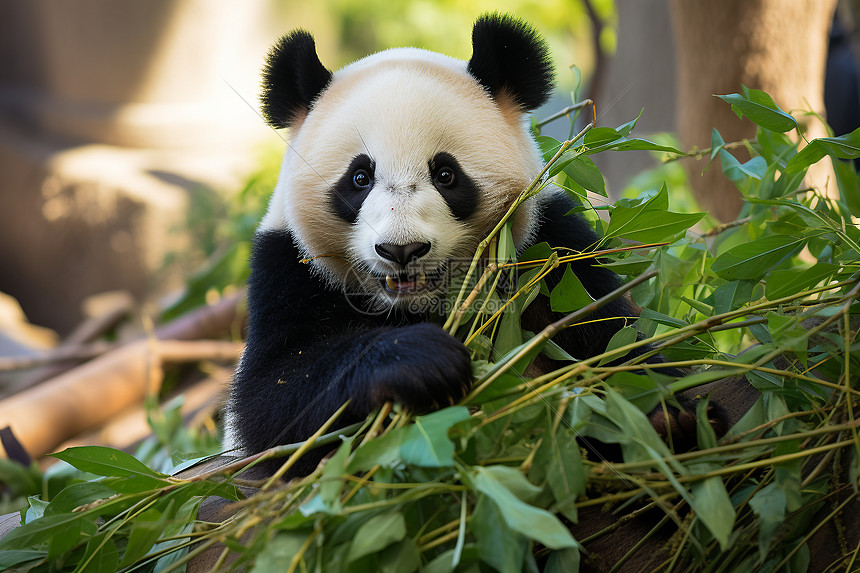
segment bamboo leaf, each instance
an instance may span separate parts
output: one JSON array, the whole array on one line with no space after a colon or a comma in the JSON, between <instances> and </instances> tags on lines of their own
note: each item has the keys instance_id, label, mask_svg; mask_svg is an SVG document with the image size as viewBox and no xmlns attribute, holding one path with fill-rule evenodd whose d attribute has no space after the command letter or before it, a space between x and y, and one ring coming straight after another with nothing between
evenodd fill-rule
<instances>
[{"instance_id":1,"label":"bamboo leaf","mask_svg":"<svg viewBox=\"0 0 860 573\"><path fill-rule=\"evenodd\" d=\"M850 133L839 137L829 137L814 139L787 162L785 169L785 173L793 173L804 169L817 162L827 155L839 159L854 159L860 157L860 127Z\"/></svg>"},{"instance_id":2,"label":"bamboo leaf","mask_svg":"<svg viewBox=\"0 0 860 573\"><path fill-rule=\"evenodd\" d=\"M564 166L564 172L571 180L584 189L607 197L603 175L591 159L585 156L578 156Z\"/></svg>"},{"instance_id":3,"label":"bamboo leaf","mask_svg":"<svg viewBox=\"0 0 860 573\"><path fill-rule=\"evenodd\" d=\"M767 169L766 161L762 157L757 156L742 164L734 156L724 149L720 149L719 152L723 173L731 180L735 182L743 181L749 178L757 180L761 180Z\"/></svg>"},{"instance_id":4,"label":"bamboo leaf","mask_svg":"<svg viewBox=\"0 0 860 573\"><path fill-rule=\"evenodd\" d=\"M660 191L652 198L636 206L617 206L613 209L609 225L605 234L606 239L617 238L647 242L657 242L686 230L704 217L705 213L694 213L690 214L669 212L666 208L668 201L668 192L665 183Z\"/></svg>"},{"instance_id":5,"label":"bamboo leaf","mask_svg":"<svg viewBox=\"0 0 860 573\"><path fill-rule=\"evenodd\" d=\"M142 476L160 478L166 478L167 476L153 470L129 454L112 448L97 446L82 446L68 448L61 452L50 455L66 462L80 470L102 476Z\"/></svg>"},{"instance_id":6,"label":"bamboo leaf","mask_svg":"<svg viewBox=\"0 0 860 573\"><path fill-rule=\"evenodd\" d=\"M29 550L7 550L3 551L0 551L0 567L6 569L10 569L18 565L26 563L30 561L39 560L43 559L47 556L47 552L43 551Z\"/></svg>"},{"instance_id":7,"label":"bamboo leaf","mask_svg":"<svg viewBox=\"0 0 860 573\"><path fill-rule=\"evenodd\" d=\"M594 300L585 289L581 282L572 270L568 264L559 283L552 291L550 297L550 303L551 309L555 312L568 313L579 309L589 304Z\"/></svg>"},{"instance_id":8,"label":"bamboo leaf","mask_svg":"<svg viewBox=\"0 0 860 573\"><path fill-rule=\"evenodd\" d=\"M776 538L780 527L783 524L786 512L786 504L787 500L785 494L777 485L772 483L755 493L749 503L754 512L758 515L760 520L758 538L758 550L762 562L768 553L773 542Z\"/></svg>"},{"instance_id":9,"label":"bamboo leaf","mask_svg":"<svg viewBox=\"0 0 860 573\"><path fill-rule=\"evenodd\" d=\"M474 482L475 488L495 502L504 520L508 527L552 549L573 548L579 546L569 532L554 515L543 509L533 506L522 501L509 489L501 482L498 468L494 466L475 467ZM524 482L525 477L521 476Z\"/></svg>"},{"instance_id":10,"label":"bamboo leaf","mask_svg":"<svg viewBox=\"0 0 860 573\"><path fill-rule=\"evenodd\" d=\"M403 540L406 534L406 523L403 515L398 510L370 517L358 530L352 542L347 557L347 562L351 562L364 556L376 553L393 543Z\"/></svg>"},{"instance_id":11,"label":"bamboo leaf","mask_svg":"<svg viewBox=\"0 0 860 573\"><path fill-rule=\"evenodd\" d=\"M733 529L735 518L735 511L721 477L709 477L704 479L696 481L691 484L692 501L691 505L697 517L708 529L712 533L722 549L727 549L729 545L729 537ZM696 471L692 467L690 471Z\"/></svg>"},{"instance_id":12,"label":"bamboo leaf","mask_svg":"<svg viewBox=\"0 0 860 573\"><path fill-rule=\"evenodd\" d=\"M497 504L488 496L480 496L470 519L471 529L477 541L477 547L483 561L502 573L519 573L522 569L525 554L528 549L528 538L507 525Z\"/></svg>"},{"instance_id":13,"label":"bamboo leaf","mask_svg":"<svg viewBox=\"0 0 860 573\"><path fill-rule=\"evenodd\" d=\"M749 89L744 86L744 95L736 93L716 96L730 104L734 112L741 118L745 116L757 125L776 132L786 132L796 128L797 124L796 120L778 106L769 95L762 91L753 89Z\"/></svg>"},{"instance_id":14,"label":"bamboo leaf","mask_svg":"<svg viewBox=\"0 0 860 573\"><path fill-rule=\"evenodd\" d=\"M408 427L403 442L400 447L401 458L405 462L424 467L445 467L453 465L454 446L448 436L448 431L453 425L470 417L468 409L462 406L456 406L443 409L424 416L418 416L413 424Z\"/></svg>"},{"instance_id":15,"label":"bamboo leaf","mask_svg":"<svg viewBox=\"0 0 860 573\"><path fill-rule=\"evenodd\" d=\"M779 235L764 237L755 241L741 244L730 249L716 258L711 266L711 270L724 280L750 280L757 281L766 274L769 270L801 249L806 240Z\"/></svg>"},{"instance_id":16,"label":"bamboo leaf","mask_svg":"<svg viewBox=\"0 0 860 573\"><path fill-rule=\"evenodd\" d=\"M765 293L769 300L776 300L802 291L809 288L813 287L838 271L840 266L829 263L818 263L799 272L795 269L773 271L768 278Z\"/></svg>"}]
</instances>

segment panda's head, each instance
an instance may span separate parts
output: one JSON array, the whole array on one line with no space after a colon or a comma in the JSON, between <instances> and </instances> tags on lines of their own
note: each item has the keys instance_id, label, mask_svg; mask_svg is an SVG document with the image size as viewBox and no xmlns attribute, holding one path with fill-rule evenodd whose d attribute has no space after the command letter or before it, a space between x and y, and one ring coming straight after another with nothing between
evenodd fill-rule
<instances>
[{"instance_id":1,"label":"panda's head","mask_svg":"<svg viewBox=\"0 0 860 573\"><path fill-rule=\"evenodd\" d=\"M542 168L541 157L524 115L546 101L552 87L552 69L545 43L529 26L508 16L490 15L477 20L473 30L473 55L468 62L413 48L390 49L364 58L333 73L323 66L316 53L312 36L300 30L283 37L270 52L263 79L263 110L269 124L277 128L290 127L292 141L285 155L278 183L260 230L288 230L310 263L332 284L349 289L360 289L385 307L432 298L442 291L450 261L471 258L476 248ZM535 224L534 205L528 203L518 210L513 228L515 241L520 245L528 241Z\"/></svg>"}]
</instances>

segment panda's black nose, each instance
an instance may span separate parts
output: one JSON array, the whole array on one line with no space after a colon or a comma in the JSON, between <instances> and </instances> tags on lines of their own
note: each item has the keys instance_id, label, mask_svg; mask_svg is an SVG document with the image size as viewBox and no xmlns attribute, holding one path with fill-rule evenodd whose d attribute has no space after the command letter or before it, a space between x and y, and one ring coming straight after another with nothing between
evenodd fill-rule
<instances>
[{"instance_id":1,"label":"panda's black nose","mask_svg":"<svg viewBox=\"0 0 860 573\"><path fill-rule=\"evenodd\" d=\"M431 243L415 242L403 245L399 245L384 243L375 245L375 250L379 256L387 260L398 263L404 267L410 262L423 256L429 252L431 247Z\"/></svg>"}]
</instances>

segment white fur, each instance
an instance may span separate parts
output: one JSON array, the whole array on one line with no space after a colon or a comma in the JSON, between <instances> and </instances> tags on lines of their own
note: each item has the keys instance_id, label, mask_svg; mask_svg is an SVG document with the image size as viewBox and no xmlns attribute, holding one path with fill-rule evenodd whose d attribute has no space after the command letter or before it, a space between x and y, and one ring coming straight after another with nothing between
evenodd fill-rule
<instances>
[{"instance_id":1,"label":"white fur","mask_svg":"<svg viewBox=\"0 0 860 573\"><path fill-rule=\"evenodd\" d=\"M540 155L520 110L504 97L494 100L466 70L466 62L423 50L402 48L383 51L358 61L335 73L331 82L306 116L294 123L291 144L285 155L280 176L260 230L288 229L317 270L333 284L344 285L356 266L381 274L391 271L391 264L376 253L373 245L384 243L430 242L433 248L421 261L439 261L454 257L471 258L476 247L543 166ZM458 221L430 180L427 162L441 151L453 155L467 175L480 186L481 194L476 212L464 221ZM374 186L361 207L354 225L341 220L331 211L329 193L355 156L366 152L375 162ZM536 223L534 200L520 208L514 228L517 244L528 241Z\"/></svg>"}]
</instances>

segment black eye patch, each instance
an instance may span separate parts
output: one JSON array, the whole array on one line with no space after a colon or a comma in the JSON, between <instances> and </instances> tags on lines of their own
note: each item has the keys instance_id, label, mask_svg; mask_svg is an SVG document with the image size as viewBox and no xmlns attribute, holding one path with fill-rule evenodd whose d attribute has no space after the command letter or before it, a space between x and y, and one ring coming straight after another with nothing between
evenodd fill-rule
<instances>
[{"instance_id":1,"label":"black eye patch","mask_svg":"<svg viewBox=\"0 0 860 573\"><path fill-rule=\"evenodd\" d=\"M375 164L368 155L362 154L355 157L340 178L332 188L330 193L332 209L337 216L350 223L354 223L362 204L373 187L374 181Z\"/></svg>"},{"instance_id":2,"label":"black eye patch","mask_svg":"<svg viewBox=\"0 0 860 573\"><path fill-rule=\"evenodd\" d=\"M480 190L476 183L464 172L455 158L450 153L440 152L433 157L429 163L430 178L437 190L443 198L456 219L465 220L474 212L479 202Z\"/></svg>"}]
</instances>

